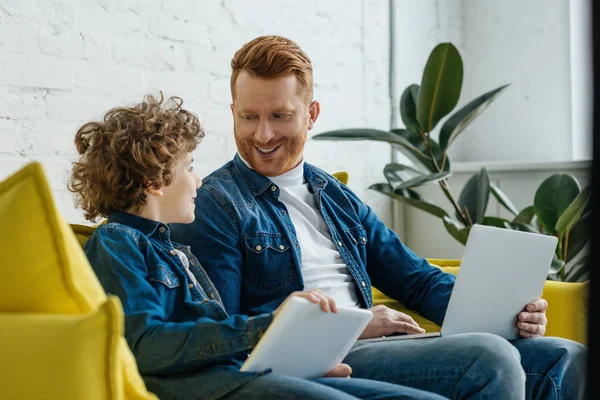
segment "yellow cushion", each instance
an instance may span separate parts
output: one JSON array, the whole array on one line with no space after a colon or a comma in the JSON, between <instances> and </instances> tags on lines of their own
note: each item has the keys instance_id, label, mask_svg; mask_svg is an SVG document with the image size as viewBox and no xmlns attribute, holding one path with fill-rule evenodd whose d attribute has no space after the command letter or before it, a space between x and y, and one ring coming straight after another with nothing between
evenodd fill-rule
<instances>
[{"instance_id":1,"label":"yellow cushion","mask_svg":"<svg viewBox=\"0 0 600 400\"><path fill-rule=\"evenodd\" d=\"M344 171L341 171L339 172L331 174L342 183L346 185L347 185L349 177L349 175L348 173Z\"/></svg>"},{"instance_id":2,"label":"yellow cushion","mask_svg":"<svg viewBox=\"0 0 600 400\"><path fill-rule=\"evenodd\" d=\"M0 313L0 354L2 385L0 385L0 397L6 399L38 399L85 400L123 399L123 385L121 368L118 358L118 340L123 334L123 317L119 299L113 296L98 308L96 312L85 314Z\"/></svg>"},{"instance_id":3,"label":"yellow cushion","mask_svg":"<svg viewBox=\"0 0 600 400\"><path fill-rule=\"evenodd\" d=\"M581 283L573 283L550 281L545 281L542 297L548 301L549 307L547 313L548 322L546 336L554 336L566 338L587 345L587 308L589 292L589 282ZM405 308L401 303L389 298L374 287L372 291L374 305L382 304L412 316L419 325L429 332L436 332L440 330L440 326L425 318L416 312ZM428 259L430 264L439 267L446 272L458 275L460 260Z\"/></svg>"},{"instance_id":4,"label":"yellow cushion","mask_svg":"<svg viewBox=\"0 0 600 400\"><path fill-rule=\"evenodd\" d=\"M0 270L0 312L37 313L56 313L75 314L92 312L105 302L107 297L70 226L63 220L55 205L41 165L37 161L29 164L0 184L0 219L3 231L8 233L0 242L0 252L3 258ZM135 360L123 336L120 341L120 359L124 370L126 399L157 399L154 395L148 392L139 374ZM0 358L0 366L7 367ZM89 361L93 366L94 360Z\"/></svg>"}]
</instances>

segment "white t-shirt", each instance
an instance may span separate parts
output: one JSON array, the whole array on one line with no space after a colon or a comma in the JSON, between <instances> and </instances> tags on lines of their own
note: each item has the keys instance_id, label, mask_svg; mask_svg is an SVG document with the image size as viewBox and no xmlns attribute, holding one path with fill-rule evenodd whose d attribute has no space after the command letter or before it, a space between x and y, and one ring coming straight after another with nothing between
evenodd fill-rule
<instances>
[{"instance_id":1,"label":"white t-shirt","mask_svg":"<svg viewBox=\"0 0 600 400\"><path fill-rule=\"evenodd\" d=\"M279 176L269 177L280 189L279 199L285 206L295 228L297 237L301 252L301 269L304 282L305 290L319 289L335 300L338 306L347 307L359 307L356 283L333 242L327 226L320 211L317 207L316 198L309 190L303 175L304 161L293 169ZM251 168L246 161L242 157L242 161Z\"/></svg>"}]
</instances>

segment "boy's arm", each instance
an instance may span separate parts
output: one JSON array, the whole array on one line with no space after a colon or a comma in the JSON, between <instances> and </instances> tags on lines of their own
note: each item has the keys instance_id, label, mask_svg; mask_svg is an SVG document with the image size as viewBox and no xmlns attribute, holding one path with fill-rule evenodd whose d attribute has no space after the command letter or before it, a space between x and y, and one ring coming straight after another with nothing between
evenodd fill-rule
<instances>
[{"instance_id":1,"label":"boy's arm","mask_svg":"<svg viewBox=\"0 0 600 400\"><path fill-rule=\"evenodd\" d=\"M141 373L151 374L184 371L228 361L243 355L254 347L272 320L272 313L254 317L234 315L219 322L211 318L211 307L215 304L197 302L193 305L199 308L196 314L207 316L198 318L196 321L174 322L169 321L156 291L147 279L148 271L144 255L132 237L123 231L111 229L102 229L102 241L97 234L91 237L86 246L86 253L106 292L116 295L121 299L125 315L125 336L135 356Z\"/></svg>"},{"instance_id":2,"label":"boy's arm","mask_svg":"<svg viewBox=\"0 0 600 400\"><path fill-rule=\"evenodd\" d=\"M243 278L244 262L245 262L240 240L240 231L233 217L221 206L217 202L204 186L197 193L195 215L195 221L190 224L174 224L170 226L172 239L177 242L189 245L192 253L198 260L209 276L219 293L226 310L230 314L239 314L241 310L241 298Z\"/></svg>"}]
</instances>

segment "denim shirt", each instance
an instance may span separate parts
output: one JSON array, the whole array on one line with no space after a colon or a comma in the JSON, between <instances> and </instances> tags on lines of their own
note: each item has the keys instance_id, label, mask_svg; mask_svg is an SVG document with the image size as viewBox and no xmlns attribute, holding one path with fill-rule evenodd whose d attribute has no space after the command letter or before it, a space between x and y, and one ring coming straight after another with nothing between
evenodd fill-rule
<instances>
[{"instance_id":1,"label":"denim shirt","mask_svg":"<svg viewBox=\"0 0 600 400\"><path fill-rule=\"evenodd\" d=\"M234 159L205 178L196 198L196 220L190 225L172 225L172 234L175 239L190 246L223 296L223 302L228 312L255 315L272 311L293 291L303 290L304 286L301 271L301 251L293 224L284 204L278 200L279 188L268 178L251 169L236 155ZM362 308L372 307L372 286L438 324L442 322L455 280L454 276L430 265L427 260L416 255L402 243L396 233L386 227L369 206L365 204L346 186L329 174L305 162L304 176L326 223L333 241L357 285Z\"/></svg>"},{"instance_id":2,"label":"denim shirt","mask_svg":"<svg viewBox=\"0 0 600 400\"><path fill-rule=\"evenodd\" d=\"M190 252L189 247L171 241L169 226L126 213L114 213L109 216L108 222L97 227L85 246L86 254L105 291L120 298L125 313L125 337L136 358L139 370L149 390L162 399L216 399L263 373L245 373L239 371L242 362L257 342L272 320L272 314L264 314L256 317L228 314L217 291L196 258ZM197 281L192 281L175 250L183 251L189 259L189 266Z\"/></svg>"}]
</instances>

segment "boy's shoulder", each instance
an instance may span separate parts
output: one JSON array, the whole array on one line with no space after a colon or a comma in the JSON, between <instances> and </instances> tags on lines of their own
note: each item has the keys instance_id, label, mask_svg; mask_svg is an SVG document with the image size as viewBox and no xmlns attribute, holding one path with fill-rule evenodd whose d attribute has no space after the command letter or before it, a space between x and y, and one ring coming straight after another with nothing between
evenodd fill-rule
<instances>
[{"instance_id":1,"label":"boy's shoulder","mask_svg":"<svg viewBox=\"0 0 600 400\"><path fill-rule=\"evenodd\" d=\"M108 240L113 241L117 240L126 243L128 242L140 246L146 244L148 241L145 235L139 230L130 226L116 222L108 222L99 225L95 228L88 242L91 240L107 241Z\"/></svg>"}]
</instances>

